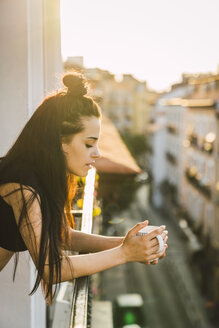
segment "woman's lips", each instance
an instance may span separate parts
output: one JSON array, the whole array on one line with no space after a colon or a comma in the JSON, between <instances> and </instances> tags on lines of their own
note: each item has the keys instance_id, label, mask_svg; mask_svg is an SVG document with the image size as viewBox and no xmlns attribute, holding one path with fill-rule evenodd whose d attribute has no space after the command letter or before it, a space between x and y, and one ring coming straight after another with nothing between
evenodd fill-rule
<instances>
[{"instance_id":1,"label":"woman's lips","mask_svg":"<svg viewBox=\"0 0 219 328\"><path fill-rule=\"evenodd\" d=\"M89 169L92 168L92 167L95 162L88 164L85 165L89 167Z\"/></svg>"}]
</instances>

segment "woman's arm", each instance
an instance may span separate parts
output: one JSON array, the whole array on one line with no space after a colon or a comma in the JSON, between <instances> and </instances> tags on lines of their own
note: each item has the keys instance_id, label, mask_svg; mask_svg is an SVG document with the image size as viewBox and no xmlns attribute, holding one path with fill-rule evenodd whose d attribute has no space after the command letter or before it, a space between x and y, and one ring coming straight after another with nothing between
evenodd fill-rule
<instances>
[{"instance_id":1,"label":"woman's arm","mask_svg":"<svg viewBox=\"0 0 219 328\"><path fill-rule=\"evenodd\" d=\"M68 256L63 258L62 263L62 270L61 281L66 281L83 276L89 275L129 262L145 262L153 260L162 256L165 251L163 251L160 253L156 253L159 247L158 243L157 238L155 238L158 234L162 234L165 228L166 227L162 226L144 236L137 236L138 231L147 225L149 221L145 221L135 225L132 229L130 229L124 238L123 243L116 247L96 253L80 255ZM45 282L48 277L45 273Z\"/></svg>"},{"instance_id":2,"label":"woman's arm","mask_svg":"<svg viewBox=\"0 0 219 328\"><path fill-rule=\"evenodd\" d=\"M98 252L109 249L114 248L122 244L124 240L125 237L115 237L92 234L85 233L71 228L70 229L70 236L68 242L66 242L64 246L63 244L63 249L76 251L82 253L89 253ZM163 232L161 235L165 244L167 241L167 232Z\"/></svg>"},{"instance_id":3,"label":"woman's arm","mask_svg":"<svg viewBox=\"0 0 219 328\"><path fill-rule=\"evenodd\" d=\"M144 236L137 236L138 231L148 224L148 220L138 224L127 233L121 245L113 248L96 253L81 255L67 256L63 256L61 264L61 281L67 281L81 276L90 275L113 267L127 262L131 262L135 261L140 262L146 262L162 256L163 252L158 254L156 253L158 249L158 242L156 236L164 231L165 227L161 227L151 232ZM42 221L41 210L39 201L36 197L31 206L28 210L28 214L32 229L29 229L24 219L21 225L20 230L23 239L34 262L37 268L41 235ZM17 191L10 195L10 204L13 208L17 222L18 222L23 202L23 199L20 191ZM47 257L43 277L44 281L49 283L49 265L55 265L49 263L48 256ZM28 200L33 193L29 190L24 190L24 198ZM57 281L56 277L54 277L54 283L58 282ZM101 249L99 245L97 249ZM93 249L95 247L93 243Z\"/></svg>"},{"instance_id":4,"label":"woman's arm","mask_svg":"<svg viewBox=\"0 0 219 328\"><path fill-rule=\"evenodd\" d=\"M124 237L111 237L93 234L89 234L75 230L74 230L70 228L70 234L69 241L65 243L66 244L62 247L66 250L72 250L77 251L81 253L89 253L98 252L116 247L122 244Z\"/></svg>"}]
</instances>

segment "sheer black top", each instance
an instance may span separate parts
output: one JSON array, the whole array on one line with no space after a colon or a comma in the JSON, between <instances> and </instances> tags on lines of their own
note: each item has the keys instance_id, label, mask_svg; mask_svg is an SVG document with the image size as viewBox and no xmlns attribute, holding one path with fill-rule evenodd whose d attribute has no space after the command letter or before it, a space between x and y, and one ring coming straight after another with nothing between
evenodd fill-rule
<instances>
[{"instance_id":1,"label":"sheer black top","mask_svg":"<svg viewBox=\"0 0 219 328\"><path fill-rule=\"evenodd\" d=\"M19 251L23 251L28 250L23 240L17 225L12 207L8 205L4 198L0 196L0 247L4 248L10 251L18 252ZM11 175L10 180L4 181L5 179L1 177L0 180L0 185L4 183L10 183L8 182L18 183L33 188L36 192L40 194L39 180L36 174L28 167L23 163L22 171L26 173L23 175L21 171L12 170L13 172Z\"/></svg>"},{"instance_id":2,"label":"sheer black top","mask_svg":"<svg viewBox=\"0 0 219 328\"><path fill-rule=\"evenodd\" d=\"M2 247L10 251L23 251L27 250L27 248L23 240L18 228L15 218L13 210L11 206L7 204L7 203L0 195L0 247Z\"/></svg>"}]
</instances>

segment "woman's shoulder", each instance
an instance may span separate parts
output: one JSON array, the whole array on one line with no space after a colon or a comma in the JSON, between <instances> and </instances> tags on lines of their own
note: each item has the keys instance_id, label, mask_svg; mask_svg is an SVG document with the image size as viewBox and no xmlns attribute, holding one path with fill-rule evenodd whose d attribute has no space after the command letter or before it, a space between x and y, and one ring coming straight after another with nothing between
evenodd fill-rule
<instances>
[{"instance_id":1,"label":"woman's shoulder","mask_svg":"<svg viewBox=\"0 0 219 328\"><path fill-rule=\"evenodd\" d=\"M37 192L32 186L16 182L6 182L8 183L4 183L0 184L0 194L7 194L11 193L11 194L18 191L26 190L32 192Z\"/></svg>"},{"instance_id":2,"label":"woman's shoulder","mask_svg":"<svg viewBox=\"0 0 219 328\"><path fill-rule=\"evenodd\" d=\"M28 200L32 198L36 198L40 199L40 197L37 191L31 186L15 182L9 182L0 185L0 195L10 206L14 207L15 204L19 204L25 200L27 201Z\"/></svg>"},{"instance_id":3,"label":"woman's shoulder","mask_svg":"<svg viewBox=\"0 0 219 328\"><path fill-rule=\"evenodd\" d=\"M3 200L12 208L14 214L14 218L19 226L22 221L23 216L24 217L28 218L29 222L31 222L31 225L36 224L36 229L41 221L42 214L41 201L39 194L30 186L20 184L18 183L11 182L0 186L0 195Z\"/></svg>"},{"instance_id":4,"label":"woman's shoulder","mask_svg":"<svg viewBox=\"0 0 219 328\"><path fill-rule=\"evenodd\" d=\"M5 188L14 189L21 189L21 186L28 186L27 190L28 189L32 189L35 190L39 193L40 193L42 188L41 185L40 181L39 174L37 174L37 170L28 163L25 161L16 161L16 163L10 163L12 164L6 166L2 171L0 168L0 185L4 185L3 184L8 186Z\"/></svg>"}]
</instances>

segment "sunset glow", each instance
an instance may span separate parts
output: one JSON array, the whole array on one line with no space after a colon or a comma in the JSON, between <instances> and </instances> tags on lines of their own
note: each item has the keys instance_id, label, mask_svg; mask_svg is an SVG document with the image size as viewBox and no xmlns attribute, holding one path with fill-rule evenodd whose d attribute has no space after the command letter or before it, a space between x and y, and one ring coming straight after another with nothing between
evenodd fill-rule
<instances>
[{"instance_id":1,"label":"sunset glow","mask_svg":"<svg viewBox=\"0 0 219 328\"><path fill-rule=\"evenodd\" d=\"M62 51L64 60L67 56L83 56L85 67L99 67L110 71L116 74L131 73L139 79L147 81L150 87L159 90L167 88L175 81L179 81L183 72L190 73L217 71L219 62L219 44L216 39L219 29L219 22L218 18L219 6L218 0L169 0L165 1L161 0L148 1L144 0L113 0L109 1L97 0L61 0Z\"/></svg>"}]
</instances>

